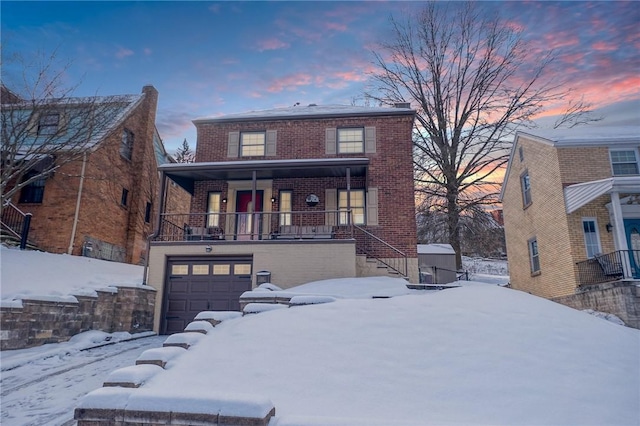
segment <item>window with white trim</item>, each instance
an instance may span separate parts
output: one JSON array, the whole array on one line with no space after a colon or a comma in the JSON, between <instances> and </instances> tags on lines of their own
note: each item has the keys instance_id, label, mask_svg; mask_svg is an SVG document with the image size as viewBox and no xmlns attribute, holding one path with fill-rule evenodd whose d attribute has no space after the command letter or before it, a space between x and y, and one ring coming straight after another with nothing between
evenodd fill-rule
<instances>
[{"instance_id":1,"label":"window with white trim","mask_svg":"<svg viewBox=\"0 0 640 426\"><path fill-rule=\"evenodd\" d=\"M628 149L626 150L611 150L610 154L613 176L636 175L640 174L639 173L638 157L636 149Z\"/></svg>"},{"instance_id":2,"label":"window with white trim","mask_svg":"<svg viewBox=\"0 0 640 426\"><path fill-rule=\"evenodd\" d=\"M217 192L210 192L208 195L207 221L207 227L215 227L219 226L219 216L221 204L221 193Z\"/></svg>"},{"instance_id":3,"label":"window with white trim","mask_svg":"<svg viewBox=\"0 0 640 426\"><path fill-rule=\"evenodd\" d=\"M364 128L339 128L337 131L337 141L338 153L364 153Z\"/></svg>"},{"instance_id":4,"label":"window with white trim","mask_svg":"<svg viewBox=\"0 0 640 426\"><path fill-rule=\"evenodd\" d=\"M352 223L356 225L365 225L365 193L364 189L354 189L349 191L345 190L338 190L338 210L340 211L339 216L339 225L345 225L349 224L348 207L350 207ZM348 194L350 194L349 203L347 203L348 198Z\"/></svg>"},{"instance_id":5,"label":"window with white trim","mask_svg":"<svg viewBox=\"0 0 640 426\"><path fill-rule=\"evenodd\" d=\"M596 254L601 253L601 247L597 224L596 218L582 218L583 231L584 235L586 253L588 258L593 258Z\"/></svg>"},{"instance_id":6,"label":"window with white trim","mask_svg":"<svg viewBox=\"0 0 640 426\"><path fill-rule=\"evenodd\" d=\"M241 132L240 137L240 156L244 157L251 156L265 156L265 150L266 132Z\"/></svg>"},{"instance_id":7,"label":"window with white trim","mask_svg":"<svg viewBox=\"0 0 640 426\"><path fill-rule=\"evenodd\" d=\"M523 206L526 207L532 203L531 190L530 178L527 170L521 175L520 179L523 199Z\"/></svg>"},{"instance_id":8,"label":"window with white trim","mask_svg":"<svg viewBox=\"0 0 640 426\"><path fill-rule=\"evenodd\" d=\"M528 241L530 263L531 269L531 273L534 274L540 272L540 263L539 256L537 238L533 238Z\"/></svg>"},{"instance_id":9,"label":"window with white trim","mask_svg":"<svg viewBox=\"0 0 640 426\"><path fill-rule=\"evenodd\" d=\"M49 113L47 114L42 114L39 118L37 135L54 135L58 132L60 121L60 113Z\"/></svg>"},{"instance_id":10,"label":"window with white trim","mask_svg":"<svg viewBox=\"0 0 640 426\"><path fill-rule=\"evenodd\" d=\"M128 160L132 160L132 155L134 140L134 133L127 129L123 129L122 138L120 148L120 154Z\"/></svg>"},{"instance_id":11,"label":"window with white trim","mask_svg":"<svg viewBox=\"0 0 640 426\"><path fill-rule=\"evenodd\" d=\"M280 217L279 221L281 226L291 225L292 216L290 212L292 211L292 191L289 190L285 191L280 191L279 196L279 203Z\"/></svg>"}]
</instances>

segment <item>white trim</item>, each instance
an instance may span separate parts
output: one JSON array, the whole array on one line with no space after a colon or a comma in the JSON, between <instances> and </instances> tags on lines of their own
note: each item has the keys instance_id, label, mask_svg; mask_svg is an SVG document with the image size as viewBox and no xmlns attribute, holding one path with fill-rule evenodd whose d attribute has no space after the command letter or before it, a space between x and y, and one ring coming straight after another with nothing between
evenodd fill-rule
<instances>
[{"instance_id":1,"label":"white trim","mask_svg":"<svg viewBox=\"0 0 640 426\"><path fill-rule=\"evenodd\" d=\"M581 183L564 187L565 205L567 214L573 213L580 208L600 196L606 194L611 194L615 192L621 193L636 194L640 193L640 176L619 176L615 177L594 181Z\"/></svg>"},{"instance_id":2,"label":"white trim","mask_svg":"<svg viewBox=\"0 0 640 426\"><path fill-rule=\"evenodd\" d=\"M616 146L616 148L609 148L609 159L611 168L611 172L612 176L618 177L631 176L636 176L640 175L640 158L639 153L637 148L633 147L625 148ZM617 175L615 174L613 166L614 164L611 156L612 152L627 152L630 151L634 153L636 169L637 173L624 175L625 174ZM632 164L630 163L616 163L619 164Z\"/></svg>"},{"instance_id":3,"label":"white trim","mask_svg":"<svg viewBox=\"0 0 640 426\"><path fill-rule=\"evenodd\" d=\"M582 227L585 246L585 252L588 258L593 258L597 254L602 252L602 247L597 218L595 217L582 217L581 224L582 222ZM584 226L585 222L594 222L594 227L595 233L597 246L591 256L589 254L587 238L587 234L584 230Z\"/></svg>"}]
</instances>

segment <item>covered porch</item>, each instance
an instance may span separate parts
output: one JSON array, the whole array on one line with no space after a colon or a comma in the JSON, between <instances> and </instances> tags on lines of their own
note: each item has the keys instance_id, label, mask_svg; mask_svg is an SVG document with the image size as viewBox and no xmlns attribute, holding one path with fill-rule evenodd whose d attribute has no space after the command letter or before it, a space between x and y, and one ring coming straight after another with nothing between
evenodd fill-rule
<instances>
[{"instance_id":1,"label":"covered porch","mask_svg":"<svg viewBox=\"0 0 640 426\"><path fill-rule=\"evenodd\" d=\"M640 280L640 176L623 176L610 178L567 186L564 190L567 215L592 202L605 194L611 200L603 206L607 211L609 221L606 225L606 232L612 234L614 250L607 253L598 253L592 258L583 261L577 262L579 286L622 280Z\"/></svg>"},{"instance_id":2,"label":"covered porch","mask_svg":"<svg viewBox=\"0 0 640 426\"><path fill-rule=\"evenodd\" d=\"M356 254L370 259L407 279L411 275L406 253L385 241L385 228L378 224L377 189L370 187L367 174L369 166L369 158L333 158L325 159L234 161L181 164L168 164L158 167L162 175L161 200L165 199L169 179L192 194L191 212L187 214L167 213L164 201L157 217L158 228L149 241L151 249L162 246L164 251L170 246L206 245L208 252L229 251L229 246L250 244L269 244L275 250L285 249L282 244L297 244L300 250L310 247L307 243L328 244L350 241L355 245Z\"/></svg>"}]
</instances>

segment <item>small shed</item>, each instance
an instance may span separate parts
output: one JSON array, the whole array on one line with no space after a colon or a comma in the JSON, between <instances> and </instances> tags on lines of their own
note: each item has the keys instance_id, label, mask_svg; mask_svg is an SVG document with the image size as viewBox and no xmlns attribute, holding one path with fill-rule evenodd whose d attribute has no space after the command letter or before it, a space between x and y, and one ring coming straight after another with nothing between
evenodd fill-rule
<instances>
[{"instance_id":1,"label":"small shed","mask_svg":"<svg viewBox=\"0 0 640 426\"><path fill-rule=\"evenodd\" d=\"M456 281L457 276L456 269L456 261L455 252L450 244L419 244L417 247L420 276L420 281L423 283L444 284Z\"/></svg>"}]
</instances>

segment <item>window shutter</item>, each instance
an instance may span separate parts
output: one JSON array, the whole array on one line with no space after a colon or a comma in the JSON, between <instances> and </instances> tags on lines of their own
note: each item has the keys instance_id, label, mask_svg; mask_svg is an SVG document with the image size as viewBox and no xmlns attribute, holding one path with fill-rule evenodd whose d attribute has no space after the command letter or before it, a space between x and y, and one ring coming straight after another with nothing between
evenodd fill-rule
<instances>
[{"instance_id":1,"label":"window shutter","mask_svg":"<svg viewBox=\"0 0 640 426\"><path fill-rule=\"evenodd\" d=\"M365 136L364 134L365 140L365 153L376 153L376 127L365 127L364 130Z\"/></svg>"},{"instance_id":2,"label":"window shutter","mask_svg":"<svg viewBox=\"0 0 640 426\"><path fill-rule=\"evenodd\" d=\"M336 135L337 131L336 128L327 128L325 131L325 137L326 135L325 141L326 145L325 152L327 154L336 154Z\"/></svg>"},{"instance_id":3,"label":"window shutter","mask_svg":"<svg viewBox=\"0 0 640 426\"><path fill-rule=\"evenodd\" d=\"M265 155L268 156L275 156L276 154L277 131L278 130L267 130L266 133L266 140Z\"/></svg>"},{"instance_id":4,"label":"window shutter","mask_svg":"<svg viewBox=\"0 0 640 426\"><path fill-rule=\"evenodd\" d=\"M326 188L325 193L325 210L332 212L326 213L325 221L325 225L331 226L335 226L337 223L337 213L335 212L337 209L337 189Z\"/></svg>"},{"instance_id":5,"label":"window shutter","mask_svg":"<svg viewBox=\"0 0 640 426\"><path fill-rule=\"evenodd\" d=\"M37 136L38 132L39 118L40 114L37 112L32 112L29 121L27 125L27 131L30 137L31 136Z\"/></svg>"},{"instance_id":6,"label":"window shutter","mask_svg":"<svg viewBox=\"0 0 640 426\"><path fill-rule=\"evenodd\" d=\"M367 225L372 226L378 226L378 188L369 188L367 192L366 205L367 219L366 217Z\"/></svg>"},{"instance_id":7,"label":"window shutter","mask_svg":"<svg viewBox=\"0 0 640 426\"><path fill-rule=\"evenodd\" d=\"M240 133L238 132L229 132L228 139L228 150L227 157L232 158L237 158L239 154L239 145Z\"/></svg>"}]
</instances>

